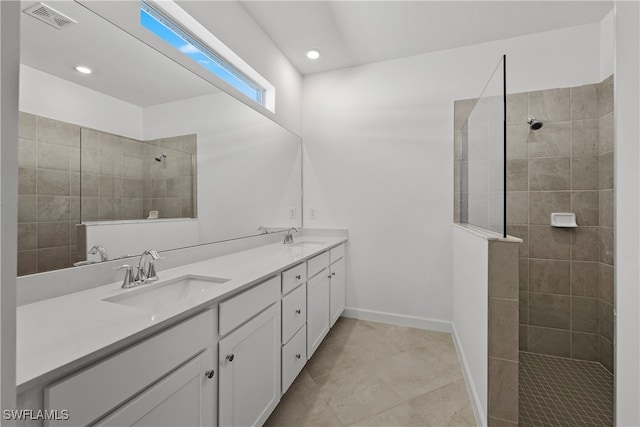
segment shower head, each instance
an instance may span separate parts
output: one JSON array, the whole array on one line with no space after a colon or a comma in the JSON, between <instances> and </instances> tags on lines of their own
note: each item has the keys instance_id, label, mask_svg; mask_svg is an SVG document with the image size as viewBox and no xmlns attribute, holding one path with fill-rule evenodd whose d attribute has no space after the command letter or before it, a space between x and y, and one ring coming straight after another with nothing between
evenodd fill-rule
<instances>
[{"instance_id":1,"label":"shower head","mask_svg":"<svg viewBox=\"0 0 640 427\"><path fill-rule=\"evenodd\" d=\"M161 159L167 158L167 154L165 153L164 152L161 156L155 157L155 159L157 162L161 162L163 160Z\"/></svg>"},{"instance_id":2,"label":"shower head","mask_svg":"<svg viewBox=\"0 0 640 427\"><path fill-rule=\"evenodd\" d=\"M533 130L538 130L543 127L543 123L535 119L534 117L530 116L529 115L527 122L530 126L530 129Z\"/></svg>"}]
</instances>

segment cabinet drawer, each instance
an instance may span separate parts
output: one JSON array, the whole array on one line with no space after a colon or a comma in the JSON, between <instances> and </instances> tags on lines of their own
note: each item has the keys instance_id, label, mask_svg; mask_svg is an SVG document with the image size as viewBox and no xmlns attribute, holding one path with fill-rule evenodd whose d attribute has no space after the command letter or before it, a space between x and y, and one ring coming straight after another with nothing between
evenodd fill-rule
<instances>
[{"instance_id":1,"label":"cabinet drawer","mask_svg":"<svg viewBox=\"0 0 640 427\"><path fill-rule=\"evenodd\" d=\"M306 363L306 326L300 329L294 336L282 349L282 393L284 394L298 375Z\"/></svg>"},{"instance_id":2,"label":"cabinet drawer","mask_svg":"<svg viewBox=\"0 0 640 427\"><path fill-rule=\"evenodd\" d=\"M287 270L282 273L282 293L287 294L298 286L306 281L307 273L307 267L305 263L301 263Z\"/></svg>"},{"instance_id":3,"label":"cabinet drawer","mask_svg":"<svg viewBox=\"0 0 640 427\"><path fill-rule=\"evenodd\" d=\"M277 276L219 304L219 335L225 335L263 310L280 298L281 284L281 276Z\"/></svg>"},{"instance_id":4,"label":"cabinet drawer","mask_svg":"<svg viewBox=\"0 0 640 427\"><path fill-rule=\"evenodd\" d=\"M282 299L282 344L287 343L291 337L295 334L306 321L306 286L300 286Z\"/></svg>"},{"instance_id":5,"label":"cabinet drawer","mask_svg":"<svg viewBox=\"0 0 640 427\"><path fill-rule=\"evenodd\" d=\"M336 247L335 247L330 250L330 263L333 263L332 264L341 258L343 258L345 254L345 246L346 245L342 244Z\"/></svg>"},{"instance_id":6,"label":"cabinet drawer","mask_svg":"<svg viewBox=\"0 0 640 427\"><path fill-rule=\"evenodd\" d=\"M44 409L67 409L71 417L69 421L52 420L44 424L49 426L68 425L88 425L167 374L208 347L213 347L213 337L212 330L215 326L214 310L209 310L129 348L45 388L44 393Z\"/></svg>"},{"instance_id":7,"label":"cabinet drawer","mask_svg":"<svg viewBox=\"0 0 640 427\"><path fill-rule=\"evenodd\" d=\"M330 265L329 251L320 254L312 258L307 261L307 277L310 278L314 277L316 274L325 268Z\"/></svg>"}]
</instances>

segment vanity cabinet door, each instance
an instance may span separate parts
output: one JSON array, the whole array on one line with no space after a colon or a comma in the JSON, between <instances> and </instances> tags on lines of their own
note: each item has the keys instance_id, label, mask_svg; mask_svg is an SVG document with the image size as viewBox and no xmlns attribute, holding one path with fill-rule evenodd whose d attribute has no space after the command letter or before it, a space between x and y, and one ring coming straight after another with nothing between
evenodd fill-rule
<instances>
[{"instance_id":1,"label":"vanity cabinet door","mask_svg":"<svg viewBox=\"0 0 640 427\"><path fill-rule=\"evenodd\" d=\"M281 385L281 332L280 303L279 301L219 341L219 425L224 426L254 426L263 424L279 402Z\"/></svg>"},{"instance_id":2,"label":"vanity cabinet door","mask_svg":"<svg viewBox=\"0 0 640 427\"><path fill-rule=\"evenodd\" d=\"M307 358L309 359L313 354L329 331L330 327L330 310L329 306L330 296L330 276L329 269L327 267L307 282Z\"/></svg>"},{"instance_id":3,"label":"vanity cabinet door","mask_svg":"<svg viewBox=\"0 0 640 427\"><path fill-rule=\"evenodd\" d=\"M346 290L345 265L344 256L330 266L331 275L330 298L331 325L332 327L345 309Z\"/></svg>"},{"instance_id":4,"label":"vanity cabinet door","mask_svg":"<svg viewBox=\"0 0 640 427\"><path fill-rule=\"evenodd\" d=\"M215 367L214 350L208 349L144 392L106 418L98 422L96 426L211 426L216 425L216 385L214 367Z\"/></svg>"}]
</instances>

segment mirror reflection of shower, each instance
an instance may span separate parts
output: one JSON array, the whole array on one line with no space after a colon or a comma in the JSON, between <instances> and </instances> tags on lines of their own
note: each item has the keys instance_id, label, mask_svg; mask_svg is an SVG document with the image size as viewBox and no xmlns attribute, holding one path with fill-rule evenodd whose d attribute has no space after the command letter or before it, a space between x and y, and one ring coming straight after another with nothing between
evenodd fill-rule
<instances>
[{"instance_id":1,"label":"mirror reflection of shower","mask_svg":"<svg viewBox=\"0 0 640 427\"><path fill-rule=\"evenodd\" d=\"M162 155L155 157L155 159L156 161L161 163L161 165L162 169L166 169L166 161L167 155L168 154L164 153Z\"/></svg>"},{"instance_id":2,"label":"mirror reflection of shower","mask_svg":"<svg viewBox=\"0 0 640 427\"><path fill-rule=\"evenodd\" d=\"M530 116L529 115L527 122L529 125L531 130L538 130L542 128L543 126L543 122L536 120L534 117Z\"/></svg>"}]
</instances>

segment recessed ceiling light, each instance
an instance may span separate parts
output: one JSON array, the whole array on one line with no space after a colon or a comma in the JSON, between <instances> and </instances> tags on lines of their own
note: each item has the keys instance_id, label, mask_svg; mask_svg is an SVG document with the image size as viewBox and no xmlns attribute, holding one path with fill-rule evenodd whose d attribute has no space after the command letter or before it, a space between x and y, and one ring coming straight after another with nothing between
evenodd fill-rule
<instances>
[{"instance_id":1,"label":"recessed ceiling light","mask_svg":"<svg viewBox=\"0 0 640 427\"><path fill-rule=\"evenodd\" d=\"M92 69L86 66L80 65L76 66L75 65L75 70L83 74L90 74L92 73Z\"/></svg>"},{"instance_id":2,"label":"recessed ceiling light","mask_svg":"<svg viewBox=\"0 0 640 427\"><path fill-rule=\"evenodd\" d=\"M307 52L306 54L307 58L314 60L319 58L320 56L320 52L317 50L313 49L308 51Z\"/></svg>"}]
</instances>

